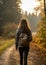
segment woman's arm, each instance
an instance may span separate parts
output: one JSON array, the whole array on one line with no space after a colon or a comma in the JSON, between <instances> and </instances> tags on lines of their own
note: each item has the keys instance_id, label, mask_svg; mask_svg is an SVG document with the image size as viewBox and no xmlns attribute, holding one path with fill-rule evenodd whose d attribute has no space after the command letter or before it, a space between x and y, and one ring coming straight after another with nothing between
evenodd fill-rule
<instances>
[{"instance_id":1,"label":"woman's arm","mask_svg":"<svg viewBox=\"0 0 46 65\"><path fill-rule=\"evenodd\" d=\"M19 35L19 31L17 29L16 34L16 41L15 46L16 44L16 51L18 47L18 45Z\"/></svg>"},{"instance_id":2,"label":"woman's arm","mask_svg":"<svg viewBox=\"0 0 46 65\"><path fill-rule=\"evenodd\" d=\"M32 35L31 31L29 31L28 36L28 40L31 41L32 41Z\"/></svg>"}]
</instances>

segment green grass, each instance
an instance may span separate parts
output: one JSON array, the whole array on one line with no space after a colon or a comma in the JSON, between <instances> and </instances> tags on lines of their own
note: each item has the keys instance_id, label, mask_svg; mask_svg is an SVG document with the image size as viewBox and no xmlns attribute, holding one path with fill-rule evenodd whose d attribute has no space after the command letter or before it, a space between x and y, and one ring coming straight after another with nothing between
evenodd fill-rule
<instances>
[{"instance_id":1,"label":"green grass","mask_svg":"<svg viewBox=\"0 0 46 65\"><path fill-rule=\"evenodd\" d=\"M9 39L3 40L5 39L0 39L0 55L9 47L15 43L15 40L13 39Z\"/></svg>"}]
</instances>

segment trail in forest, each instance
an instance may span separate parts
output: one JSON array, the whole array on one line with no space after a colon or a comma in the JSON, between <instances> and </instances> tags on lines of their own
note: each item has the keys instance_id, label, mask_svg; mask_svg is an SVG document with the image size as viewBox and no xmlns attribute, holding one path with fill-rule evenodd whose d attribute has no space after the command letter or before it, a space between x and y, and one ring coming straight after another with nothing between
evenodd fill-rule
<instances>
[{"instance_id":1,"label":"trail in forest","mask_svg":"<svg viewBox=\"0 0 46 65\"><path fill-rule=\"evenodd\" d=\"M46 65L46 51L42 49L38 48L37 44L36 46L35 44L36 43L32 44L31 45L28 57L28 65ZM19 60L20 62L19 52L17 50L16 52L15 45L14 45L12 46L5 51L0 58L0 65L20 65Z\"/></svg>"}]
</instances>

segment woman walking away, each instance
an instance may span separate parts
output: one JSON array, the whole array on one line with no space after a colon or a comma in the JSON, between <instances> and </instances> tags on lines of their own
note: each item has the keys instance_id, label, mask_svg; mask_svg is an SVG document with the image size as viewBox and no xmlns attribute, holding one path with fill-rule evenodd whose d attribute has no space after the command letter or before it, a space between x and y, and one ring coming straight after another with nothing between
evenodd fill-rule
<instances>
[{"instance_id":1,"label":"woman walking away","mask_svg":"<svg viewBox=\"0 0 46 65\"><path fill-rule=\"evenodd\" d=\"M31 31L28 25L28 21L26 19L22 19L19 24L19 26L16 32L16 51L18 48L20 55L20 65L28 65L27 64L27 60L29 49L29 44L31 40L32 42L32 38ZM23 64L23 63L24 63L25 64Z\"/></svg>"}]
</instances>

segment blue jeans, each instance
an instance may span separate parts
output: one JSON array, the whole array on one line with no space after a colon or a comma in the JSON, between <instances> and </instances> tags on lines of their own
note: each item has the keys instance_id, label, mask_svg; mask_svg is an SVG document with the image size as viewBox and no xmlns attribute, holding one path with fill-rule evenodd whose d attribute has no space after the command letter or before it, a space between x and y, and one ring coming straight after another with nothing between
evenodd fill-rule
<instances>
[{"instance_id":1,"label":"blue jeans","mask_svg":"<svg viewBox=\"0 0 46 65\"><path fill-rule=\"evenodd\" d=\"M24 65L27 65L27 61L29 49L29 47L19 47L20 59L20 65L23 65L24 62Z\"/></svg>"}]
</instances>

